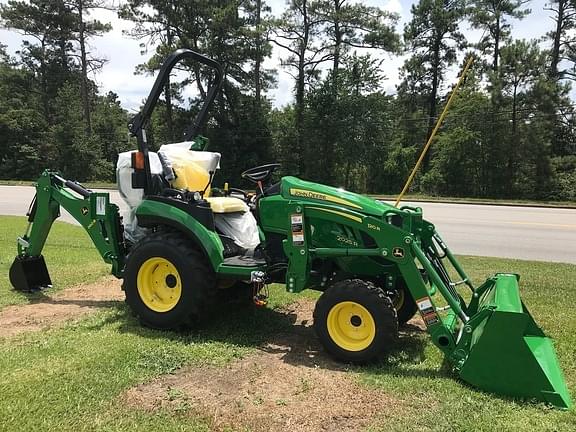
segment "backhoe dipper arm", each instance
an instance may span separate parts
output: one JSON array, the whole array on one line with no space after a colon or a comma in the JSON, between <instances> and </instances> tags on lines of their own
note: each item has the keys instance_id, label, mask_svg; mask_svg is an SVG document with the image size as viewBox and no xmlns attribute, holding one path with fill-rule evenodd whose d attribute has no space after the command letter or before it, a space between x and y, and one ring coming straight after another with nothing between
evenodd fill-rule
<instances>
[{"instance_id":1,"label":"backhoe dipper arm","mask_svg":"<svg viewBox=\"0 0 576 432\"><path fill-rule=\"evenodd\" d=\"M109 202L109 194L93 192L76 183L63 178L57 173L46 170L41 176L36 186L36 195L28 215L29 224L26 234L18 239L18 259L23 260L40 257L49 233L54 221L60 216L60 206L69 212L87 232L105 262L112 265L112 273L116 276L120 276L123 268L125 251L119 215L117 206ZM75 191L80 197L70 192Z\"/></svg>"}]
</instances>

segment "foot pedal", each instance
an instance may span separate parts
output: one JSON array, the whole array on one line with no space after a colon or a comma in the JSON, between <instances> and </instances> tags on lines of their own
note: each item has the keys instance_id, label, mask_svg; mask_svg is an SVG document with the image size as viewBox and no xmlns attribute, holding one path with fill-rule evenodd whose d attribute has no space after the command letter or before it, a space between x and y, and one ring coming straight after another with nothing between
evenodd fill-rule
<instances>
[{"instance_id":1,"label":"foot pedal","mask_svg":"<svg viewBox=\"0 0 576 432\"><path fill-rule=\"evenodd\" d=\"M15 290L25 292L31 292L53 287L52 286L52 282L49 275L44 258L42 255L33 257L17 256L11 266L9 272L9 278L11 283Z\"/></svg>"}]
</instances>

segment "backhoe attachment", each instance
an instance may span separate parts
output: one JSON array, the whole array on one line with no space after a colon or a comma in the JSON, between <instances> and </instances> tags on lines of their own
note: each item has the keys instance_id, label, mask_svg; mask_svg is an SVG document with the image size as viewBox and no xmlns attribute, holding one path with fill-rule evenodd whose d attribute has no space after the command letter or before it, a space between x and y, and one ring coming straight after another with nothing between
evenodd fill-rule
<instances>
[{"instance_id":1,"label":"backhoe attachment","mask_svg":"<svg viewBox=\"0 0 576 432\"><path fill-rule=\"evenodd\" d=\"M46 170L41 176L36 186L36 194L27 214L28 226L25 234L18 238L18 253L9 271L10 282L16 290L28 292L51 287L52 283L44 258L41 253L53 223L60 215L60 206L69 212L87 232L105 262L112 264L112 273L119 278L123 268L125 252L122 230L117 206L109 202L109 195L88 190L78 183L63 178L57 173Z\"/></svg>"}]
</instances>

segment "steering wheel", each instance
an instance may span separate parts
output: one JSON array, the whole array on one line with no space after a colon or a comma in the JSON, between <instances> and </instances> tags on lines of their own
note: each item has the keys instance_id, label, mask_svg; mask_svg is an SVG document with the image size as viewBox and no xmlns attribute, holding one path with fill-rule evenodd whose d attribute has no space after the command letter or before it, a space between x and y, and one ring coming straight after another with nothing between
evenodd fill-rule
<instances>
[{"instance_id":1,"label":"steering wheel","mask_svg":"<svg viewBox=\"0 0 576 432\"><path fill-rule=\"evenodd\" d=\"M257 184L261 184L265 182L270 179L274 171L282 165L275 163L273 164L268 164L255 167L244 171L241 175L242 178L247 179Z\"/></svg>"}]
</instances>

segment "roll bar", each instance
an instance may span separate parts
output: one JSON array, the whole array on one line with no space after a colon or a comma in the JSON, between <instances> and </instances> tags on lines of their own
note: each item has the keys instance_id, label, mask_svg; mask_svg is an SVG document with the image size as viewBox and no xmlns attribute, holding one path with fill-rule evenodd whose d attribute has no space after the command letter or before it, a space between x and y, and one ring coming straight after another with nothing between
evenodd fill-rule
<instances>
[{"instance_id":1,"label":"roll bar","mask_svg":"<svg viewBox=\"0 0 576 432\"><path fill-rule=\"evenodd\" d=\"M191 59L209 67L214 70L215 74L213 83L206 94L206 98L200 110L191 124L185 130L183 134L185 140L195 138L207 119L209 110L215 99L217 94L221 87L223 79L223 71L221 66L216 61L189 49L179 49L168 56L163 64L142 110L131 119L128 125L131 135L137 138L138 149L144 154L144 160L145 182L144 189L146 194L150 194L151 176L150 165L148 155L148 149L145 129L149 122L153 111L168 79L172 70L176 64L185 59Z\"/></svg>"}]
</instances>

